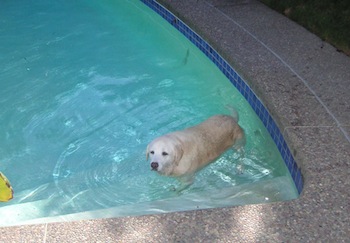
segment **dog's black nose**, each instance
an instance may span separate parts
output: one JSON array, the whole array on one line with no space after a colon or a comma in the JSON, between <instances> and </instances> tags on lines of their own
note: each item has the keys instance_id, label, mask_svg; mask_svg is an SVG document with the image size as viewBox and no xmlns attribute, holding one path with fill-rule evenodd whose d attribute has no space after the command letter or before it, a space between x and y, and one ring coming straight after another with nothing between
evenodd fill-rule
<instances>
[{"instance_id":1,"label":"dog's black nose","mask_svg":"<svg viewBox=\"0 0 350 243\"><path fill-rule=\"evenodd\" d=\"M153 170L157 170L158 166L158 162L153 162L151 163L151 167Z\"/></svg>"}]
</instances>

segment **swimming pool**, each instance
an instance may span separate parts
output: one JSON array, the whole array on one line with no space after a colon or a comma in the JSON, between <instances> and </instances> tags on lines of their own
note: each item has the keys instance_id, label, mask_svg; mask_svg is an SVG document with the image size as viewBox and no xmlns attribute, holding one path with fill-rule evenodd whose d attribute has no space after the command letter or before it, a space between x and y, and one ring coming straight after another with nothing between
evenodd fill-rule
<instances>
[{"instance_id":1,"label":"swimming pool","mask_svg":"<svg viewBox=\"0 0 350 243\"><path fill-rule=\"evenodd\" d=\"M0 206L1 215L12 215L2 225L49 221L48 217L59 220L131 215L277 201L296 198L298 194L290 175L277 148L263 124L245 99L212 62L203 55L195 46L157 15L138 1L95 1L88 3L63 1L49 5L43 1L32 3L23 2L20 9L18 3L6 3L1 11L4 27L1 31L2 56L0 62L4 68L1 75L1 133L6 140L1 141L0 156L1 169L11 181L15 191L15 200ZM174 179L162 177L150 171L144 152L147 143L157 136L198 123L212 114L229 112L229 105L235 106L240 115L240 123L247 133L248 140L244 159L229 151L215 163L198 173L195 183L182 195L175 194L170 188L177 183ZM236 170L236 160L244 166L243 174ZM57 217L72 214L64 218Z\"/></svg>"}]
</instances>

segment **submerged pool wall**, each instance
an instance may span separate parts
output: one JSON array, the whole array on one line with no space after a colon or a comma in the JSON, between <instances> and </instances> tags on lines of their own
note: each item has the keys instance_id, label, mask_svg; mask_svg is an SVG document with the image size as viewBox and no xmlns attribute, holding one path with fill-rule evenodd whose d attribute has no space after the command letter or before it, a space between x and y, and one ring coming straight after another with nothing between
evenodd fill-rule
<instances>
[{"instance_id":1,"label":"submerged pool wall","mask_svg":"<svg viewBox=\"0 0 350 243\"><path fill-rule=\"evenodd\" d=\"M296 162L279 128L267 109L262 102L248 85L234 69L213 47L176 16L158 2L153 0L140 0L157 13L173 26L185 36L207 56L211 60L239 91L245 98L261 120L271 136L277 147L291 175L299 194L300 194L303 188L303 180L301 171Z\"/></svg>"}]
</instances>

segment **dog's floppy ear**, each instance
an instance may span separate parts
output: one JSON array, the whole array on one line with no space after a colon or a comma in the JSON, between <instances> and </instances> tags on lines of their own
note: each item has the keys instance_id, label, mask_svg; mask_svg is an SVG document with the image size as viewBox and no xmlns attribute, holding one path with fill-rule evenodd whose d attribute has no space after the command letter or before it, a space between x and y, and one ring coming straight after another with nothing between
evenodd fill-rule
<instances>
[{"instance_id":1,"label":"dog's floppy ear","mask_svg":"<svg viewBox=\"0 0 350 243\"><path fill-rule=\"evenodd\" d=\"M184 152L183 149L181 141L177 140L176 139L175 148L175 152L174 150L175 158L175 164L178 165L179 165L179 163L182 157Z\"/></svg>"}]
</instances>

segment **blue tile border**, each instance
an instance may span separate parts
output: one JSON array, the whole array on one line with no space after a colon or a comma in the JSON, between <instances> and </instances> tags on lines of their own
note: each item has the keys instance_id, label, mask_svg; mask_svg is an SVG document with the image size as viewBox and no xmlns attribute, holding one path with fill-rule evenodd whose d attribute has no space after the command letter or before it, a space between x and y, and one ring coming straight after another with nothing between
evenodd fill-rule
<instances>
[{"instance_id":1,"label":"blue tile border","mask_svg":"<svg viewBox=\"0 0 350 243\"><path fill-rule=\"evenodd\" d=\"M184 35L208 57L212 61L240 92L245 98L261 120L271 136L283 158L293 179L299 194L300 194L303 188L303 179L301 171L293 157L287 144L280 130L268 111L261 101L246 83L240 76L221 55L216 52L210 45L182 21L155 0L139 0L152 9L161 16Z\"/></svg>"}]
</instances>

